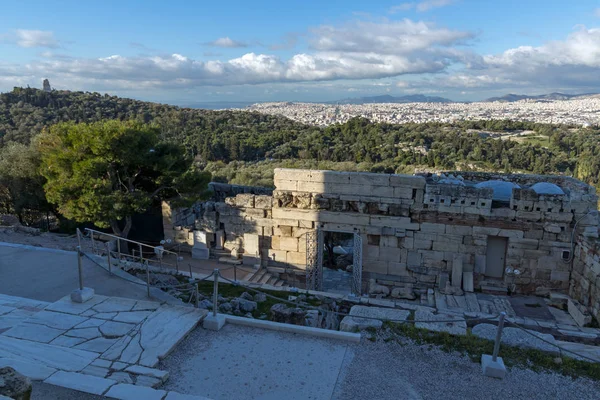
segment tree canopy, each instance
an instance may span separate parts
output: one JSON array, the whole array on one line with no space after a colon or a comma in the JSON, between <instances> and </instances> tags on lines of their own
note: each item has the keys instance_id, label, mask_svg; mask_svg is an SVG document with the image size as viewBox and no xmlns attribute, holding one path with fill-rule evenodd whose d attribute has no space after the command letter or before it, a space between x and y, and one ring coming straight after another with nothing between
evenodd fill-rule
<instances>
[{"instance_id":1,"label":"tree canopy","mask_svg":"<svg viewBox=\"0 0 600 400\"><path fill-rule=\"evenodd\" d=\"M133 214L143 212L155 202L167 198L183 203L192 203L202 197L210 180L210 174L198 171L193 165L191 157L187 156L182 146L159 141L160 131L155 127L135 122L112 121L88 123L59 123L40 135L37 144L41 157L40 173L47 179L44 187L48 201L56 205L59 212L67 218L80 222L92 222L97 226L105 228L111 227L115 233L127 237L131 227ZM119 221L125 221L124 227L119 226Z\"/></svg>"}]
</instances>

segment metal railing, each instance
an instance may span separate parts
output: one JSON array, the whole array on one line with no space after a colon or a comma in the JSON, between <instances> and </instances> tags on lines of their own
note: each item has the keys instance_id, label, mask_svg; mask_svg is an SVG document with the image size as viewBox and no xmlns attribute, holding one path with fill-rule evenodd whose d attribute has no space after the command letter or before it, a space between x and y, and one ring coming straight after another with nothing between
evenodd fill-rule
<instances>
[{"instance_id":1,"label":"metal railing","mask_svg":"<svg viewBox=\"0 0 600 400\"><path fill-rule=\"evenodd\" d=\"M121 237L113 234L102 232L89 228L85 228L85 234L77 227L78 246L82 249L82 239L87 238L91 239L91 250L93 254L107 254L110 269L111 256L117 258L119 261L124 259L142 264L151 262L158 263L160 268L165 266L174 267L179 273L179 262L183 260L178 253L167 249L161 246L161 248ZM173 255L175 258L175 263L164 262L164 255ZM125 242L132 254L122 251L121 242ZM151 249L152 258L144 257L144 249ZM109 248L109 241L116 241L116 251Z\"/></svg>"}]
</instances>

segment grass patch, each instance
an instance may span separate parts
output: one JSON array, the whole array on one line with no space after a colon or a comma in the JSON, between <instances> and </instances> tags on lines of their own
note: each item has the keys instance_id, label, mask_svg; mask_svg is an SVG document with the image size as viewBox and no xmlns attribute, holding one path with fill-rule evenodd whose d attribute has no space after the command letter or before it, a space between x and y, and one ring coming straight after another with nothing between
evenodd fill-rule
<instances>
[{"instance_id":1,"label":"grass patch","mask_svg":"<svg viewBox=\"0 0 600 400\"><path fill-rule=\"evenodd\" d=\"M598 381L600 380L600 363L593 363L577 360L567 357L562 357L562 363L555 362L556 356L537 350L501 345L500 355L508 367L521 367L537 371L554 371L573 378L586 377ZM443 350L449 352L455 351L468 356L475 362L480 362L481 354L493 354L494 342L474 336L469 330L465 336L454 336L444 332L434 332L423 329L417 328L412 324L385 323L385 327L393 334L402 337L408 338L418 344L427 344L439 346Z\"/></svg>"}]
</instances>

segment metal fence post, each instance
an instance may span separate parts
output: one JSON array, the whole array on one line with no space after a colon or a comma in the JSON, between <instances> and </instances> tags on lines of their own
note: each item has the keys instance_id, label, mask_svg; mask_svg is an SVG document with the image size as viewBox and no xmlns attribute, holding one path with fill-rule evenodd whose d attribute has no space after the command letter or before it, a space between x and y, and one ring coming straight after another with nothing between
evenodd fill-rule
<instances>
[{"instance_id":1,"label":"metal fence post","mask_svg":"<svg viewBox=\"0 0 600 400\"><path fill-rule=\"evenodd\" d=\"M79 228L76 229L76 230L78 242L78 247L81 248L81 232Z\"/></svg>"},{"instance_id":2,"label":"metal fence post","mask_svg":"<svg viewBox=\"0 0 600 400\"><path fill-rule=\"evenodd\" d=\"M108 267L109 274L112 275L112 266L110 248L108 241L106 244L107 255Z\"/></svg>"},{"instance_id":3,"label":"metal fence post","mask_svg":"<svg viewBox=\"0 0 600 400\"><path fill-rule=\"evenodd\" d=\"M506 314L505 312L501 312L499 318L499 320L497 332L492 358L494 362L496 362L499 351L504 321Z\"/></svg>"},{"instance_id":4,"label":"metal fence post","mask_svg":"<svg viewBox=\"0 0 600 400\"><path fill-rule=\"evenodd\" d=\"M94 235L93 231L90 231L91 235L92 252L92 253L96 254L95 245Z\"/></svg>"},{"instance_id":5,"label":"metal fence post","mask_svg":"<svg viewBox=\"0 0 600 400\"><path fill-rule=\"evenodd\" d=\"M142 245L140 242L139 247L140 263L143 263L143 254Z\"/></svg>"},{"instance_id":6,"label":"metal fence post","mask_svg":"<svg viewBox=\"0 0 600 400\"><path fill-rule=\"evenodd\" d=\"M147 293L148 297L152 297L150 295L150 281L149 266L147 262L146 263L146 271L147 289Z\"/></svg>"},{"instance_id":7,"label":"metal fence post","mask_svg":"<svg viewBox=\"0 0 600 400\"><path fill-rule=\"evenodd\" d=\"M83 281L82 261L81 247L79 246L77 247L78 265L78 269L79 285L79 289L82 290L84 286Z\"/></svg>"},{"instance_id":8,"label":"metal fence post","mask_svg":"<svg viewBox=\"0 0 600 400\"><path fill-rule=\"evenodd\" d=\"M192 268L191 264L188 264L189 268L189 270L190 278L193 279Z\"/></svg>"},{"instance_id":9,"label":"metal fence post","mask_svg":"<svg viewBox=\"0 0 600 400\"><path fill-rule=\"evenodd\" d=\"M199 294L198 285L199 284L195 283L195 308L199 308Z\"/></svg>"},{"instance_id":10,"label":"metal fence post","mask_svg":"<svg viewBox=\"0 0 600 400\"><path fill-rule=\"evenodd\" d=\"M120 263L121 260L121 251L120 238L117 238L117 245L118 259Z\"/></svg>"},{"instance_id":11,"label":"metal fence post","mask_svg":"<svg viewBox=\"0 0 600 400\"><path fill-rule=\"evenodd\" d=\"M213 273L214 277L213 304L213 316L215 317L217 316L218 296L218 287L219 269L215 269Z\"/></svg>"}]
</instances>

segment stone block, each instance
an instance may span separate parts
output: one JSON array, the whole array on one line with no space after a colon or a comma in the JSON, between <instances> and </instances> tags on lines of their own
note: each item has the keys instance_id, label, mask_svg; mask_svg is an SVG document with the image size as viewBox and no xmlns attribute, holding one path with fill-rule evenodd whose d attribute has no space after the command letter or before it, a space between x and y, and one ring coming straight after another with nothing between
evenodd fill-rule
<instances>
[{"instance_id":1,"label":"stone block","mask_svg":"<svg viewBox=\"0 0 600 400\"><path fill-rule=\"evenodd\" d=\"M243 244L244 254L249 255L255 255L259 254L260 245L259 244L259 235L255 234L249 234L247 233L243 235Z\"/></svg>"},{"instance_id":2,"label":"stone block","mask_svg":"<svg viewBox=\"0 0 600 400\"><path fill-rule=\"evenodd\" d=\"M305 265L306 263L306 253L302 252L298 252L290 251L286 253L286 262L290 264L300 264Z\"/></svg>"},{"instance_id":3,"label":"stone block","mask_svg":"<svg viewBox=\"0 0 600 400\"><path fill-rule=\"evenodd\" d=\"M431 223L423 222L425 223L421 223L420 230L421 232L432 233L445 233L446 227L446 225L442 224L435 223Z\"/></svg>"},{"instance_id":4,"label":"stone block","mask_svg":"<svg viewBox=\"0 0 600 400\"><path fill-rule=\"evenodd\" d=\"M199 230L195 230L197 231L193 231L194 247L197 248L208 248L208 239L207 232Z\"/></svg>"},{"instance_id":5,"label":"stone block","mask_svg":"<svg viewBox=\"0 0 600 400\"><path fill-rule=\"evenodd\" d=\"M411 267L412 266L420 267L422 263L422 258L421 253L414 251L409 251L407 255L407 266Z\"/></svg>"},{"instance_id":6,"label":"stone block","mask_svg":"<svg viewBox=\"0 0 600 400\"><path fill-rule=\"evenodd\" d=\"M458 256L454 258L452 266L452 283L451 281L452 286L459 288L461 287L462 280L463 276L463 260L461 256Z\"/></svg>"},{"instance_id":7,"label":"stone block","mask_svg":"<svg viewBox=\"0 0 600 400\"><path fill-rule=\"evenodd\" d=\"M404 175L391 175L389 178L389 182L390 186L406 186L419 189L424 189L426 185L426 181L424 177L420 176Z\"/></svg>"},{"instance_id":8,"label":"stone block","mask_svg":"<svg viewBox=\"0 0 600 400\"><path fill-rule=\"evenodd\" d=\"M82 288L84 289L78 289L72 292L71 293L71 301L73 302L80 303L84 303L93 298L94 296L94 289L86 287Z\"/></svg>"},{"instance_id":9,"label":"stone block","mask_svg":"<svg viewBox=\"0 0 600 400\"><path fill-rule=\"evenodd\" d=\"M214 331L219 331L225 324L226 320L225 315L221 314L217 314L215 317L211 312L203 321L203 328L206 329Z\"/></svg>"},{"instance_id":10,"label":"stone block","mask_svg":"<svg viewBox=\"0 0 600 400\"><path fill-rule=\"evenodd\" d=\"M387 274L388 272L388 263L384 261L366 261L365 259L364 263L363 268L365 272L368 272L382 274Z\"/></svg>"},{"instance_id":11,"label":"stone block","mask_svg":"<svg viewBox=\"0 0 600 400\"><path fill-rule=\"evenodd\" d=\"M430 240L420 240L414 239L413 245L414 247L414 249L419 249L430 250L432 247L433 242Z\"/></svg>"},{"instance_id":12,"label":"stone block","mask_svg":"<svg viewBox=\"0 0 600 400\"><path fill-rule=\"evenodd\" d=\"M293 181L281 179L274 179L274 184L276 189L282 191L297 191L298 189L298 181Z\"/></svg>"},{"instance_id":13,"label":"stone block","mask_svg":"<svg viewBox=\"0 0 600 400\"><path fill-rule=\"evenodd\" d=\"M222 250L224 246L225 238L226 236L224 231L222 230L217 230L219 231L215 232L215 248L219 250Z\"/></svg>"},{"instance_id":14,"label":"stone block","mask_svg":"<svg viewBox=\"0 0 600 400\"><path fill-rule=\"evenodd\" d=\"M367 245L365 250L364 253L364 257L365 259L374 260L379 260L380 248L381 247L377 246Z\"/></svg>"},{"instance_id":15,"label":"stone block","mask_svg":"<svg viewBox=\"0 0 600 400\"><path fill-rule=\"evenodd\" d=\"M254 207L258 209L271 209L273 206L273 198L272 196L262 195L259 195L255 196L255 202Z\"/></svg>"},{"instance_id":16,"label":"stone block","mask_svg":"<svg viewBox=\"0 0 600 400\"><path fill-rule=\"evenodd\" d=\"M293 228L295 227L283 225L279 225L279 226L273 228L273 232L274 236L288 237L292 237L293 235Z\"/></svg>"},{"instance_id":17,"label":"stone block","mask_svg":"<svg viewBox=\"0 0 600 400\"><path fill-rule=\"evenodd\" d=\"M567 304L569 313L573 319L574 319L578 326L583 327L590 324L592 320L591 315L585 307L575 300L569 299Z\"/></svg>"},{"instance_id":18,"label":"stone block","mask_svg":"<svg viewBox=\"0 0 600 400\"><path fill-rule=\"evenodd\" d=\"M389 262L388 265L388 273L389 275L402 276L409 276L406 263L398 262Z\"/></svg>"},{"instance_id":19,"label":"stone block","mask_svg":"<svg viewBox=\"0 0 600 400\"><path fill-rule=\"evenodd\" d=\"M195 259L208 260L210 257L210 250L207 248L201 248L193 247L192 250L192 258Z\"/></svg>"},{"instance_id":20,"label":"stone block","mask_svg":"<svg viewBox=\"0 0 600 400\"><path fill-rule=\"evenodd\" d=\"M446 228L445 233L448 234L456 235L460 235L464 236L473 234L473 227L469 226L455 225L445 225Z\"/></svg>"},{"instance_id":21,"label":"stone block","mask_svg":"<svg viewBox=\"0 0 600 400\"><path fill-rule=\"evenodd\" d=\"M499 357L494 361L492 355L482 354L481 362L483 374L486 376L499 379L503 379L506 375L507 370L501 357Z\"/></svg>"},{"instance_id":22,"label":"stone block","mask_svg":"<svg viewBox=\"0 0 600 400\"><path fill-rule=\"evenodd\" d=\"M298 250L298 245L299 239L291 237L281 237L279 240L279 244L280 250L292 251L297 252Z\"/></svg>"},{"instance_id":23,"label":"stone block","mask_svg":"<svg viewBox=\"0 0 600 400\"><path fill-rule=\"evenodd\" d=\"M237 194L235 198L235 205L238 207L250 208L254 208L255 201L255 195L251 194Z\"/></svg>"},{"instance_id":24,"label":"stone block","mask_svg":"<svg viewBox=\"0 0 600 400\"><path fill-rule=\"evenodd\" d=\"M413 197L413 191L414 189L410 187L400 186L398 187L394 187L393 190L393 195L395 198L406 199L412 199Z\"/></svg>"},{"instance_id":25,"label":"stone block","mask_svg":"<svg viewBox=\"0 0 600 400\"><path fill-rule=\"evenodd\" d=\"M397 247L380 247L379 256L379 260L383 261L394 262L400 262L401 260L401 255L402 249L401 249Z\"/></svg>"},{"instance_id":26,"label":"stone block","mask_svg":"<svg viewBox=\"0 0 600 400\"><path fill-rule=\"evenodd\" d=\"M463 275L462 280L463 280L462 285L464 291L467 292L473 292L474 290L474 276L473 271L463 271Z\"/></svg>"}]
</instances>

